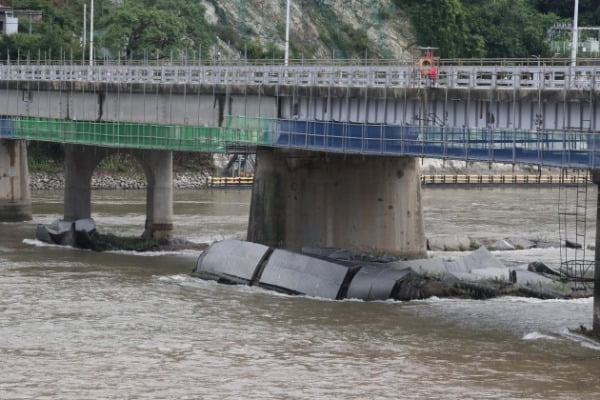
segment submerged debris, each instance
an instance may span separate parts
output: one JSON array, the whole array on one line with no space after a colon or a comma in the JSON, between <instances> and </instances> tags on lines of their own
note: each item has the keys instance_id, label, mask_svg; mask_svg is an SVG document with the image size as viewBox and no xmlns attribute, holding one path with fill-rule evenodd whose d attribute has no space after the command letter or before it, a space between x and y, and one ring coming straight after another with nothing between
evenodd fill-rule
<instances>
[{"instance_id":1,"label":"submerged debris","mask_svg":"<svg viewBox=\"0 0 600 400\"><path fill-rule=\"evenodd\" d=\"M485 299L505 295L513 295L542 298L570 298L591 295L591 288L578 286L569 281L563 282L557 272L540 263L508 268L483 247L455 261L436 258L417 260L400 260L380 262L366 261L364 255L357 255L347 251L332 249L304 249L303 253L271 248L261 244L235 240L224 240L213 244L200 256L192 273L195 276L228 284L241 284L252 285L289 294L298 294L333 299L353 298L367 300L405 300L422 299L434 296Z\"/></svg>"},{"instance_id":2,"label":"submerged debris","mask_svg":"<svg viewBox=\"0 0 600 400\"><path fill-rule=\"evenodd\" d=\"M108 234L102 234L97 231L94 219L82 219L75 221L69 221L57 220L48 226L38 225L36 229L36 239L47 243L99 251L121 250L142 252L151 251L176 251L187 249L204 250L208 245L201 243L194 243L183 239L161 240L138 237L125 237Z\"/></svg>"}]
</instances>

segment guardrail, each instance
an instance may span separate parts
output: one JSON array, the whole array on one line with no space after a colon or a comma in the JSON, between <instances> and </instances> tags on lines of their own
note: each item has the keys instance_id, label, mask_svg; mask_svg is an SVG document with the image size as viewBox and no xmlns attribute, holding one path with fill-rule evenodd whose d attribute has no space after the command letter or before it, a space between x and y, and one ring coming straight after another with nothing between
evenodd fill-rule
<instances>
[{"instance_id":1,"label":"guardrail","mask_svg":"<svg viewBox=\"0 0 600 400\"><path fill-rule=\"evenodd\" d=\"M566 176L560 175L462 175L421 175L421 182L423 185L440 184L445 184L449 185L456 184L462 185L467 184L481 185L482 184L492 185L511 184L544 184L548 185L563 184L584 184L591 183L588 178L582 175L570 175Z\"/></svg>"},{"instance_id":2,"label":"guardrail","mask_svg":"<svg viewBox=\"0 0 600 400\"><path fill-rule=\"evenodd\" d=\"M124 148L153 149L228 153L232 148L264 146L352 154L370 154L421 157L470 161L479 161L590 169L600 168L600 133L479 129L434 127L427 126L373 124L226 116L222 127L189 126L60 120L32 118L0 119L0 138L33 140Z\"/></svg>"},{"instance_id":3,"label":"guardrail","mask_svg":"<svg viewBox=\"0 0 600 400\"><path fill-rule=\"evenodd\" d=\"M118 65L86 66L74 65L0 65L0 81L54 81L106 83L144 83L206 85L271 85L320 86L410 88L431 87L465 89L483 89L488 88L511 89L600 89L600 66L590 65L576 67L548 65L455 65L441 66L435 80L421 74L415 65L345 66L317 65L302 66L228 65L195 66L155 65L126 66Z\"/></svg>"},{"instance_id":4,"label":"guardrail","mask_svg":"<svg viewBox=\"0 0 600 400\"><path fill-rule=\"evenodd\" d=\"M253 176L226 177L217 177L209 176L207 183L208 187L215 188L234 187L251 186L253 183Z\"/></svg>"},{"instance_id":5,"label":"guardrail","mask_svg":"<svg viewBox=\"0 0 600 400\"><path fill-rule=\"evenodd\" d=\"M551 185L566 184L570 185L591 183L587 177L582 175L526 175L522 174L512 175L486 175L468 174L446 175L435 175L427 174L420 177L422 185L506 185L525 185L529 184L546 185ZM207 182L208 186L214 188L249 186L253 185L253 176L233 177L214 177L210 176Z\"/></svg>"}]
</instances>

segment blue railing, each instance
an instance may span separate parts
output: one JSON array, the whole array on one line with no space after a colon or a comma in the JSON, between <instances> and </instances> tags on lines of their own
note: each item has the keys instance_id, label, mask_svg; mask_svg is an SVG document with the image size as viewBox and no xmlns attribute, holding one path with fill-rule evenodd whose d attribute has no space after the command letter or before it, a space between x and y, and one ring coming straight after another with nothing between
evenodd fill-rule
<instances>
[{"instance_id":1,"label":"blue railing","mask_svg":"<svg viewBox=\"0 0 600 400\"><path fill-rule=\"evenodd\" d=\"M399 155L472 161L533 164L550 166L592 169L600 167L600 133L590 133L566 131L531 131L459 128L403 125L359 124L325 121L277 120L277 124L266 124L264 129L270 129L269 135L274 146L333 152L371 154Z\"/></svg>"}]
</instances>

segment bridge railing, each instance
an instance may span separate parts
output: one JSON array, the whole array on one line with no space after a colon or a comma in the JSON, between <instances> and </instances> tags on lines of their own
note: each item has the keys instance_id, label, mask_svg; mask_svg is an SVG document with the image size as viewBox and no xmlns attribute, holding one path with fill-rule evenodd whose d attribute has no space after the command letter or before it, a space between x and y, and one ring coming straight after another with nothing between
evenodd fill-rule
<instances>
[{"instance_id":1,"label":"bridge railing","mask_svg":"<svg viewBox=\"0 0 600 400\"><path fill-rule=\"evenodd\" d=\"M222 127L93 122L30 118L0 119L0 138L37 140L114 147L227 153L231 148L262 146L281 147L343 153L398 155L472 161L515 163L581 168L600 168L600 133L557 131L533 131L455 128L427 126L375 124L227 116Z\"/></svg>"},{"instance_id":2,"label":"bridge railing","mask_svg":"<svg viewBox=\"0 0 600 400\"><path fill-rule=\"evenodd\" d=\"M528 63L520 65L443 65L439 70L435 80L423 74L413 65L345 66L314 65L310 66L293 65L286 67L282 65L259 65L255 66L241 65L178 66L174 65L108 65L98 66L62 65L0 65L0 81L46 81L181 84L236 85L272 85L413 88L430 87L464 89L579 89L600 89L600 65L581 65L577 67Z\"/></svg>"}]
</instances>

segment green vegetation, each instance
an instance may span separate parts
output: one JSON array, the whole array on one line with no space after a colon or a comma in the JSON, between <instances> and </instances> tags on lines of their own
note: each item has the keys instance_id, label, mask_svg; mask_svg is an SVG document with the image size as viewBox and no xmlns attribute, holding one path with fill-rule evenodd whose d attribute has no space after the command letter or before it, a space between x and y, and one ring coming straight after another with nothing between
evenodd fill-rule
<instances>
[{"instance_id":1,"label":"green vegetation","mask_svg":"<svg viewBox=\"0 0 600 400\"><path fill-rule=\"evenodd\" d=\"M469 0L394 0L397 6L407 11L413 23L418 45L439 47L439 53L444 58L466 58L475 57L498 58L524 58L532 55L551 56L549 45L545 40L547 28L558 22L571 23L573 12L573 2L558 0L491 0L487 1ZM600 26L600 4L593 0L580 0L580 25L593 26Z\"/></svg>"},{"instance_id":2,"label":"green vegetation","mask_svg":"<svg viewBox=\"0 0 600 400\"><path fill-rule=\"evenodd\" d=\"M210 0L206 3L199 0L95 0L96 56L126 59L185 58L207 58L211 50L224 43L241 55L246 54L248 58L282 58L283 52L284 22L273 21L277 34L269 42L260 44L252 39L260 28L251 25L246 19L250 5L239 0L237 20L232 20L221 1ZM546 30L556 22L571 24L574 2L561 0L394 0L390 7L372 6L365 2L365 24L381 24L385 21L409 18L416 37L414 45L440 47L439 54L445 58L489 57L494 58L528 57L534 55L551 56L546 37ZM89 5L89 0L12 0L11 5L16 9L42 10L43 18L39 21L22 20L19 34L0 36L0 59L61 60L80 60L86 58L86 51L80 46L84 3ZM297 5L305 11L317 28L322 43L338 58L380 57L387 52L373 43L366 33L371 26L356 27L340 21L331 3L320 0L298 0ZM580 0L580 26L600 26L600 4L595 0ZM311 58L316 50L315 44L297 38L291 44L291 58ZM217 22L213 24L206 20L204 3L213 8Z\"/></svg>"}]
</instances>

